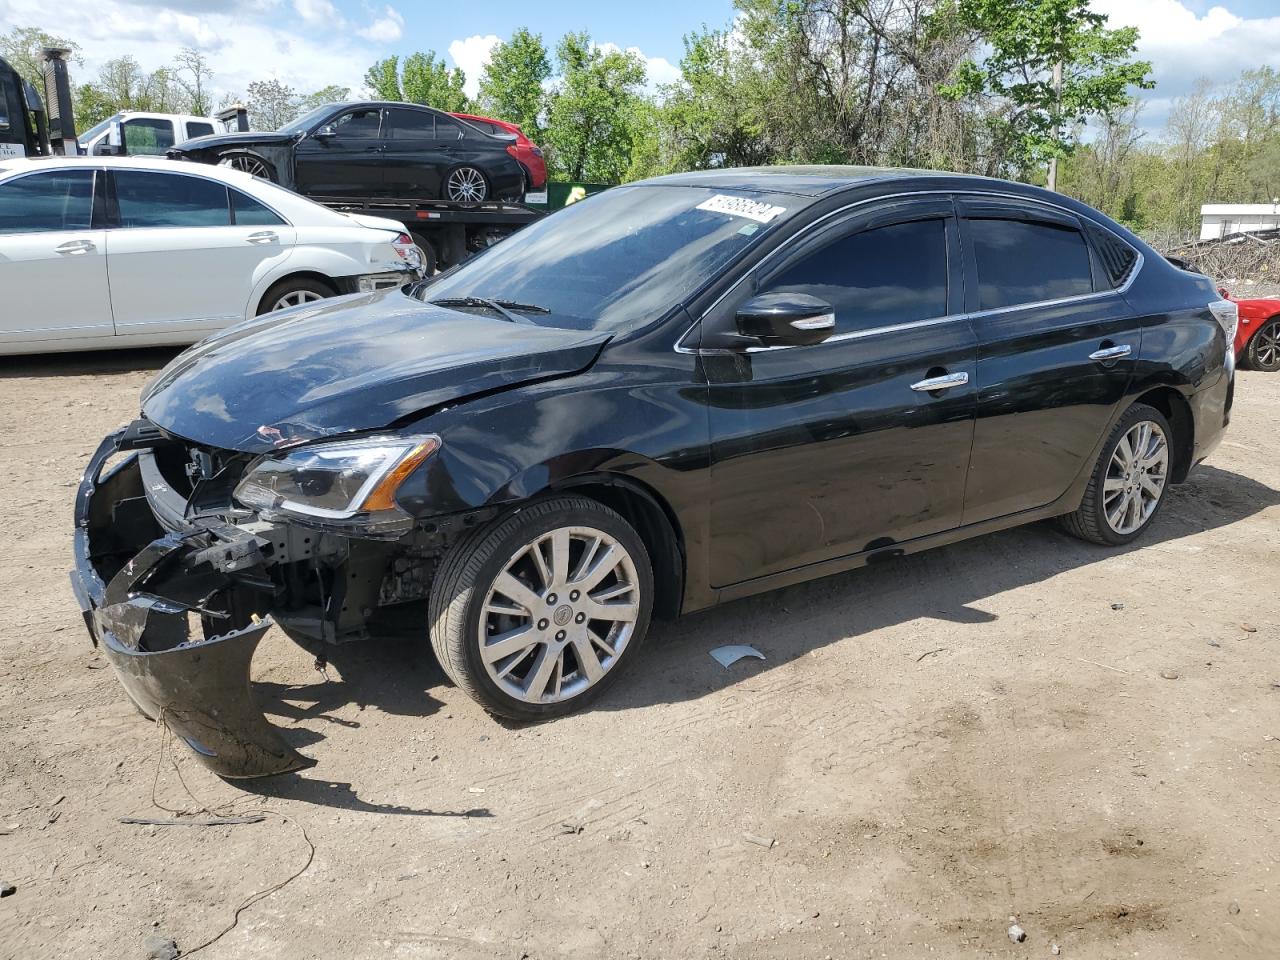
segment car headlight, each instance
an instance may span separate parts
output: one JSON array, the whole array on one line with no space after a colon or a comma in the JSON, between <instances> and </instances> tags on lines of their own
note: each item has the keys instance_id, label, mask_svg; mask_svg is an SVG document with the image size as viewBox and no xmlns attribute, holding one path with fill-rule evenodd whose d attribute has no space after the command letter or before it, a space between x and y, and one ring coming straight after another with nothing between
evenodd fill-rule
<instances>
[{"instance_id":1,"label":"car headlight","mask_svg":"<svg viewBox=\"0 0 1280 960\"><path fill-rule=\"evenodd\" d=\"M255 509L266 519L287 518L318 528L367 536L396 537L412 528L413 519L396 505L395 493L406 477L441 446L438 436L428 435L405 438L374 438L318 443L281 454L265 456L254 463L234 490L234 498L242 504Z\"/></svg>"}]
</instances>

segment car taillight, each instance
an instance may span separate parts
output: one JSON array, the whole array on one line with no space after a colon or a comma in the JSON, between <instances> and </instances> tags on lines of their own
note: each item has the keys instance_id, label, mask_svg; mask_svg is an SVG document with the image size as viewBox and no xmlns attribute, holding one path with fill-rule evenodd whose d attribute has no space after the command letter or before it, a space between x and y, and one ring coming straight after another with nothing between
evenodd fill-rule
<instances>
[{"instance_id":1,"label":"car taillight","mask_svg":"<svg viewBox=\"0 0 1280 960\"><path fill-rule=\"evenodd\" d=\"M1229 353L1232 349L1238 326L1239 318L1238 304L1229 300L1218 300L1209 304L1208 308L1222 327L1226 336Z\"/></svg>"},{"instance_id":2,"label":"car taillight","mask_svg":"<svg viewBox=\"0 0 1280 960\"><path fill-rule=\"evenodd\" d=\"M541 149L536 146L532 146L531 149L532 154L537 157L542 157L543 153Z\"/></svg>"},{"instance_id":3,"label":"car taillight","mask_svg":"<svg viewBox=\"0 0 1280 960\"><path fill-rule=\"evenodd\" d=\"M399 257L415 269L421 269L423 262L423 254L409 234L401 232L392 242L393 248Z\"/></svg>"}]
</instances>

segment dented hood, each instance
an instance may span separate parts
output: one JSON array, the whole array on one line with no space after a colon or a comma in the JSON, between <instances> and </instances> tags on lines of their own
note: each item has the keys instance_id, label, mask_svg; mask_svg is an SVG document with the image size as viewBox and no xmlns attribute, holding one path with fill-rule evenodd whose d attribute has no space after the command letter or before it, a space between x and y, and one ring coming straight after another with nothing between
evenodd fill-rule
<instances>
[{"instance_id":1,"label":"dented hood","mask_svg":"<svg viewBox=\"0 0 1280 960\"><path fill-rule=\"evenodd\" d=\"M433 306L396 290L345 297L260 317L226 329L176 357L143 391L142 414L165 431L204 445L256 454L332 435L387 427L404 418L475 395L582 371L593 363L609 334L553 327L551 317L540 317L538 324L526 324Z\"/></svg>"}]
</instances>

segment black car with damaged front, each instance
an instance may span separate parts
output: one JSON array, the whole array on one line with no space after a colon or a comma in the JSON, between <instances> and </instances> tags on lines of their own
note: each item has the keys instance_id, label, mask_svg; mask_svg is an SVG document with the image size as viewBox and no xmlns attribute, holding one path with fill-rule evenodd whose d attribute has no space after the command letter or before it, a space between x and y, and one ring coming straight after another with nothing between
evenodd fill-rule
<instances>
[{"instance_id":1,"label":"black car with damaged front","mask_svg":"<svg viewBox=\"0 0 1280 960\"><path fill-rule=\"evenodd\" d=\"M491 200L519 201L524 196L525 172L515 156L515 136L506 134L493 134L449 114L419 104L363 101L324 104L272 132L226 132L190 139L167 150L169 158L230 166L272 181L313 198L436 200L473 204Z\"/></svg>"},{"instance_id":2,"label":"black car with damaged front","mask_svg":"<svg viewBox=\"0 0 1280 960\"><path fill-rule=\"evenodd\" d=\"M1037 188L981 178L873 168L781 168L694 173L613 189L546 218L449 273L402 289L335 299L234 326L177 357L144 392L139 420L106 439L86 471L77 502L75 587L90 630L138 707L174 728L221 775L248 776L292 769L305 761L261 717L249 687L249 658L271 623L310 648L375 639L396 607L456 683L493 713L525 721L553 717L590 703L636 658L650 621L1036 519L1060 518L1067 531L1102 545L1125 544L1142 534L1176 484L1218 444L1230 415L1234 311L1204 278L1179 270L1099 212Z\"/></svg>"}]
</instances>

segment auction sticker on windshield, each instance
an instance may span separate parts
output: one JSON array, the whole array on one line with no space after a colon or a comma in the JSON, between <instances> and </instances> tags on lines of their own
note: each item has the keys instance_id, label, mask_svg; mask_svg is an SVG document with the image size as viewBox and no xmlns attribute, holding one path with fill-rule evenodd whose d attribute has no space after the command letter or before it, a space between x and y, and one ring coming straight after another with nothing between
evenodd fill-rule
<instances>
[{"instance_id":1,"label":"auction sticker on windshield","mask_svg":"<svg viewBox=\"0 0 1280 960\"><path fill-rule=\"evenodd\" d=\"M697 209L747 218L762 223L768 223L785 212L785 208L745 198L728 195L716 195L697 205Z\"/></svg>"}]
</instances>

